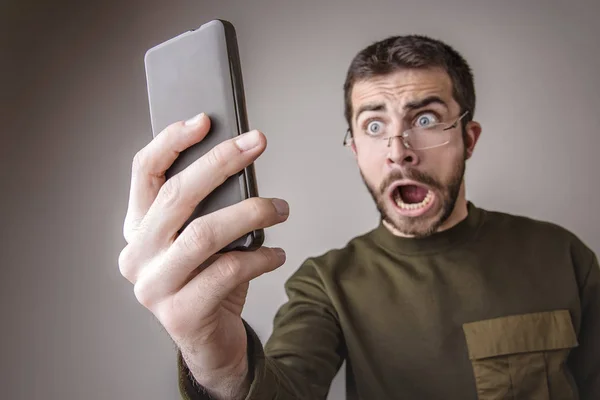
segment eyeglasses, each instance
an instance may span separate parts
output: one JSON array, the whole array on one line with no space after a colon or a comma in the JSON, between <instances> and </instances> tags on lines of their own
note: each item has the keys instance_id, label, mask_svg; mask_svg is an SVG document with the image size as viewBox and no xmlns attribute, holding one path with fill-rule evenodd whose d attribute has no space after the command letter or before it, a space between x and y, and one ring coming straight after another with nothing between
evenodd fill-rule
<instances>
[{"instance_id":1,"label":"eyeglasses","mask_svg":"<svg viewBox=\"0 0 600 400\"><path fill-rule=\"evenodd\" d=\"M466 111L461 115L451 124L445 123L437 123L425 126L415 127L407 130L399 134L382 137L373 136L369 136L372 140L387 141L387 147L391 147L391 143L394 138L401 138L406 149L421 150L425 150L443 146L451 142L451 130L457 127L459 122L470 112ZM343 146L350 146L353 140L351 129L348 129L344 138Z\"/></svg>"}]
</instances>

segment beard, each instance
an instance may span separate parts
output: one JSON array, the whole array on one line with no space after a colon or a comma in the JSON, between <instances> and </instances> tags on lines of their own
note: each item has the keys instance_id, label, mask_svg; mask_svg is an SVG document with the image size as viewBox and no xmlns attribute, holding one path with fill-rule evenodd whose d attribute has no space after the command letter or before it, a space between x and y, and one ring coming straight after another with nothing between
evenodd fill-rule
<instances>
[{"instance_id":1,"label":"beard","mask_svg":"<svg viewBox=\"0 0 600 400\"><path fill-rule=\"evenodd\" d=\"M466 157L463 156L454 163L450 177L446 182L441 182L430 175L415 169L395 170L384 179L378 188L374 188L366 179L361 170L361 176L376 205L382 219L402 234L419 238L427 237L435 233L450 217L455 207L465 173ZM423 215L414 217L400 215L389 204L390 199L385 196L386 190L395 180L408 179L425 185L437 192L437 211L432 209Z\"/></svg>"}]
</instances>

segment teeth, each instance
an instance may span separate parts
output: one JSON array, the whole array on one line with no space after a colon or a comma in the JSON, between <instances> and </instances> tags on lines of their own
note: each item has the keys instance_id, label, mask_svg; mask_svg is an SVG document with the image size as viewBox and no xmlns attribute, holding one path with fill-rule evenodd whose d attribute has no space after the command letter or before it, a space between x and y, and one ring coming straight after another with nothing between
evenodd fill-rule
<instances>
[{"instance_id":1,"label":"teeth","mask_svg":"<svg viewBox=\"0 0 600 400\"><path fill-rule=\"evenodd\" d=\"M407 210L417 210L426 206L432 201L433 197L433 193L429 190L426 196L421 203L409 204L403 202L401 197L399 193L395 198L397 205L401 208Z\"/></svg>"}]
</instances>

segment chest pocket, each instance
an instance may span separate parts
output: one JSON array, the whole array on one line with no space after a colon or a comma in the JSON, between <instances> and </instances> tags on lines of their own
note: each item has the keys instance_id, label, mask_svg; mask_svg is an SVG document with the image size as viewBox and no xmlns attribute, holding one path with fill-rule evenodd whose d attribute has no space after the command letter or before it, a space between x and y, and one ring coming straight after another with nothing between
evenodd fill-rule
<instances>
[{"instance_id":1,"label":"chest pocket","mask_svg":"<svg viewBox=\"0 0 600 400\"><path fill-rule=\"evenodd\" d=\"M574 400L578 399L577 391L572 378L565 364L570 350L578 345L569 311L565 310L510 316L464 324L463 328L476 382L478 396L480 400L502 399L511 400L545 400L549 399Z\"/></svg>"}]
</instances>

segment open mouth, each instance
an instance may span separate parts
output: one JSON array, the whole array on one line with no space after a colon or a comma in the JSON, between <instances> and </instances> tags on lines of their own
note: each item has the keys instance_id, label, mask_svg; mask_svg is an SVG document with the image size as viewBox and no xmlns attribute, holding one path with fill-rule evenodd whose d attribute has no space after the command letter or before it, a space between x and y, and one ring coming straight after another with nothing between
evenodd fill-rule
<instances>
[{"instance_id":1,"label":"open mouth","mask_svg":"<svg viewBox=\"0 0 600 400\"><path fill-rule=\"evenodd\" d=\"M391 191L391 197L399 212L404 215L415 216L421 215L430 209L435 199L435 193L427 187L411 182L409 183L400 183L394 186Z\"/></svg>"}]
</instances>

